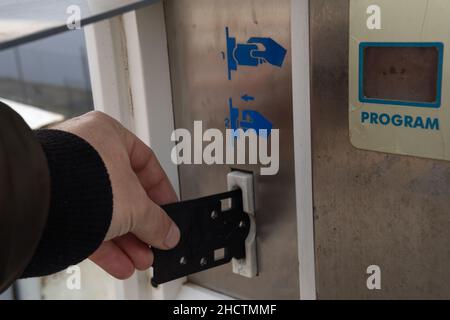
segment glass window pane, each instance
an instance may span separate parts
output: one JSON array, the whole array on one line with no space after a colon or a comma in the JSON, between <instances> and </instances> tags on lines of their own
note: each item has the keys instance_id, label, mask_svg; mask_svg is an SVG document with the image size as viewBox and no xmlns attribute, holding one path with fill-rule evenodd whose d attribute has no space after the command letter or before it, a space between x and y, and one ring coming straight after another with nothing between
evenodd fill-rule
<instances>
[{"instance_id":1,"label":"glass window pane","mask_svg":"<svg viewBox=\"0 0 450 320\"><path fill-rule=\"evenodd\" d=\"M435 102L437 97L439 50L435 47L367 47L364 51L364 60L363 93L365 98L400 101L417 102Z\"/></svg>"},{"instance_id":2,"label":"glass window pane","mask_svg":"<svg viewBox=\"0 0 450 320\"><path fill-rule=\"evenodd\" d=\"M79 21L82 26L119 15L154 3L160 0L0 0L0 49L7 48L59 33L69 31L68 25L75 19Z\"/></svg>"},{"instance_id":3,"label":"glass window pane","mask_svg":"<svg viewBox=\"0 0 450 320\"><path fill-rule=\"evenodd\" d=\"M83 31L77 30L9 49L0 52L0 98L38 108L66 118L77 116L87 112L93 109L93 104L84 35ZM55 119L54 115L48 119ZM20 104L17 108L23 109ZM45 116L44 112L39 116Z\"/></svg>"}]
</instances>

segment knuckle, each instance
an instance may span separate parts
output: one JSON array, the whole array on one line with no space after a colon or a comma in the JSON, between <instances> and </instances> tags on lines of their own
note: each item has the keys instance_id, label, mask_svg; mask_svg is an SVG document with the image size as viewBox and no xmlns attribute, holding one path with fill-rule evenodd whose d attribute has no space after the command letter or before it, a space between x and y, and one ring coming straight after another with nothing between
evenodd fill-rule
<instances>
[{"instance_id":1,"label":"knuckle","mask_svg":"<svg viewBox=\"0 0 450 320\"><path fill-rule=\"evenodd\" d=\"M85 115L87 115L93 118L94 119L103 119L109 116L106 115L106 114L100 111L90 111L90 112Z\"/></svg>"},{"instance_id":2,"label":"knuckle","mask_svg":"<svg viewBox=\"0 0 450 320\"><path fill-rule=\"evenodd\" d=\"M153 233L152 237L157 241L159 242L164 240L166 235L168 232L170 225L170 223L164 212L159 208L154 208L155 212L154 217L154 224Z\"/></svg>"},{"instance_id":3,"label":"knuckle","mask_svg":"<svg viewBox=\"0 0 450 320\"><path fill-rule=\"evenodd\" d=\"M115 125L116 120L113 119L113 118L106 114L100 111L92 111L84 115L88 118L87 119L95 123L99 123L111 125Z\"/></svg>"},{"instance_id":4,"label":"knuckle","mask_svg":"<svg viewBox=\"0 0 450 320\"><path fill-rule=\"evenodd\" d=\"M133 228L134 230L139 229L146 234L149 241L152 242L160 243L165 240L165 237L168 232L171 223L166 213L157 205L150 200L147 199L146 201L141 201L140 209L137 209L136 218L134 219Z\"/></svg>"}]
</instances>

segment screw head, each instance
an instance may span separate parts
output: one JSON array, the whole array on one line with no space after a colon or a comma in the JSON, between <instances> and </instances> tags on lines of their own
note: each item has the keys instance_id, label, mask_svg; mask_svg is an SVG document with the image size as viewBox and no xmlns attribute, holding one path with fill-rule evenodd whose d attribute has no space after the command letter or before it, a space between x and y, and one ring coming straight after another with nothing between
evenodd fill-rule
<instances>
[{"instance_id":1,"label":"screw head","mask_svg":"<svg viewBox=\"0 0 450 320\"><path fill-rule=\"evenodd\" d=\"M218 218L219 217L219 213L215 210L213 210L211 214L211 218L214 220Z\"/></svg>"},{"instance_id":2,"label":"screw head","mask_svg":"<svg viewBox=\"0 0 450 320\"><path fill-rule=\"evenodd\" d=\"M207 264L207 259L205 258L201 258L200 263L201 266L206 266Z\"/></svg>"},{"instance_id":3,"label":"screw head","mask_svg":"<svg viewBox=\"0 0 450 320\"><path fill-rule=\"evenodd\" d=\"M152 287L156 289L158 288L158 284L156 284L156 283L153 278L152 278L150 282L151 282Z\"/></svg>"},{"instance_id":4,"label":"screw head","mask_svg":"<svg viewBox=\"0 0 450 320\"><path fill-rule=\"evenodd\" d=\"M186 265L187 263L187 259L185 257L181 257L179 262L181 266L182 265Z\"/></svg>"}]
</instances>

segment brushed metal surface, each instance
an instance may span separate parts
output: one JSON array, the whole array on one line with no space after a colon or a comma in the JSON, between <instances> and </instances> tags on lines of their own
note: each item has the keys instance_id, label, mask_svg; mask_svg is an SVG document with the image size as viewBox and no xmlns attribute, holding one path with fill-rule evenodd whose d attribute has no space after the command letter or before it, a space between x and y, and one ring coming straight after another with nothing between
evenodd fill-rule
<instances>
[{"instance_id":1,"label":"brushed metal surface","mask_svg":"<svg viewBox=\"0 0 450 320\"><path fill-rule=\"evenodd\" d=\"M167 0L165 4L174 105L175 127L192 130L194 120L203 120L204 129L211 128L225 129L224 119L228 116L228 100L231 96L238 105L248 107L238 99L245 93L256 97L251 106L273 122L275 128L280 128L280 172L274 176L259 176L259 166L197 165L183 165L179 166L180 187L182 200L225 191L227 187L226 176L232 167L253 171L256 179L256 199L258 208L256 213L259 277L248 279L231 273L231 264L188 277L190 281L234 297L259 299L270 298L278 299L299 297L294 171L290 38L290 0ZM243 67L233 74L233 81L228 80L226 61L221 52L226 53L225 27L229 26L230 33L241 43L254 36L272 37L289 51L282 69L266 64L255 68Z\"/></svg>"},{"instance_id":2,"label":"brushed metal surface","mask_svg":"<svg viewBox=\"0 0 450 320\"><path fill-rule=\"evenodd\" d=\"M350 144L348 124L348 43L349 13L348 0L312 0L311 5L312 113L313 172L317 290L319 299L370 298L450 298L450 213L449 204L450 182L450 163L446 162L358 150ZM381 280L382 290L369 291L366 286L366 268L370 265L381 266Z\"/></svg>"}]
</instances>

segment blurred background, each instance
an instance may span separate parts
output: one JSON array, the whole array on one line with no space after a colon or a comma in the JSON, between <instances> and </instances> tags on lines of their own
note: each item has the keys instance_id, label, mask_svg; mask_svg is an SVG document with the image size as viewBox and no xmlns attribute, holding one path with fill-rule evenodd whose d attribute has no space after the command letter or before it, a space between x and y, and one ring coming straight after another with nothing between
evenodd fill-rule
<instances>
[{"instance_id":1,"label":"blurred background","mask_svg":"<svg viewBox=\"0 0 450 320\"><path fill-rule=\"evenodd\" d=\"M0 99L18 112L33 129L38 129L93 110L93 103L84 34L84 30L75 30L5 50L0 51ZM79 265L82 273L81 282L81 290L69 290L66 283L71 274L64 271L48 277L20 280L6 292L0 295L0 299L108 299L115 292L113 279L90 261L85 261Z\"/></svg>"},{"instance_id":2,"label":"blurred background","mask_svg":"<svg viewBox=\"0 0 450 320\"><path fill-rule=\"evenodd\" d=\"M76 30L9 49L0 52L0 97L6 99L18 102L69 117L77 116L93 109L93 105L84 35L83 30Z\"/></svg>"}]
</instances>

